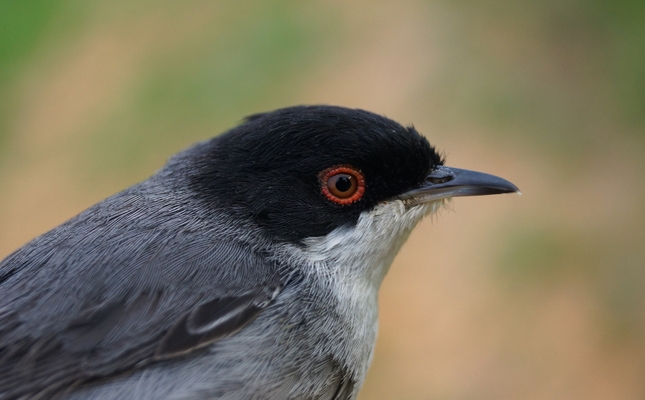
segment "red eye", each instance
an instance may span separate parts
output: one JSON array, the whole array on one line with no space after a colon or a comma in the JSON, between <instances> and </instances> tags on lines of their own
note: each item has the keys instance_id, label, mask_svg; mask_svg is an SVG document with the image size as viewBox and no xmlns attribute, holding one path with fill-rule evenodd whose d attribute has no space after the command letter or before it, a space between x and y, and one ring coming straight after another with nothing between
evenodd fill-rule
<instances>
[{"instance_id":1,"label":"red eye","mask_svg":"<svg viewBox=\"0 0 645 400\"><path fill-rule=\"evenodd\" d=\"M330 200L338 204L347 205L356 202L363 196L365 189L365 180L363 174L356 168L349 166L336 166L323 171L319 174L323 194Z\"/></svg>"}]
</instances>

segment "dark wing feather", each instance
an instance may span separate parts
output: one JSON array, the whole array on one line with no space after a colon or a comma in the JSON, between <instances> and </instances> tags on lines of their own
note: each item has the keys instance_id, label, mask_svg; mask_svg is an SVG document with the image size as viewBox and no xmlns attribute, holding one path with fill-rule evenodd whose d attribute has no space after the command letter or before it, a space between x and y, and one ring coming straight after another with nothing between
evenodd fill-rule
<instances>
[{"instance_id":1,"label":"dark wing feather","mask_svg":"<svg viewBox=\"0 0 645 400\"><path fill-rule=\"evenodd\" d=\"M168 204L167 199L154 200L134 194L126 192L92 208L65 224L33 241L0 263L0 400L41 395L45 397L85 381L112 376L158 359L187 353L240 330L272 302L279 291L280 283L277 268L269 264L243 244L227 237L225 227L217 227L218 220L201 221L188 212L195 206L187 204L188 211ZM177 216L187 215L191 218L182 219Z\"/></svg>"},{"instance_id":2,"label":"dark wing feather","mask_svg":"<svg viewBox=\"0 0 645 400\"><path fill-rule=\"evenodd\" d=\"M329 369L324 371L322 375L328 374L329 384L328 388L315 399L323 400L349 400L353 399L355 385L355 381L348 371L335 361L330 360L328 365Z\"/></svg>"},{"instance_id":3,"label":"dark wing feather","mask_svg":"<svg viewBox=\"0 0 645 400\"><path fill-rule=\"evenodd\" d=\"M155 359L164 359L185 354L210 344L220 339L233 334L237 332L256 317L259 313L267 307L279 292L279 288L272 288L266 287L265 290L248 293L237 297L217 298L199 305L183 317L164 335L155 352Z\"/></svg>"},{"instance_id":4,"label":"dark wing feather","mask_svg":"<svg viewBox=\"0 0 645 400\"><path fill-rule=\"evenodd\" d=\"M336 393L332 398L332 400L350 400L353 398L355 382L354 382L353 378L350 377L346 375L342 377L340 382Z\"/></svg>"}]
</instances>

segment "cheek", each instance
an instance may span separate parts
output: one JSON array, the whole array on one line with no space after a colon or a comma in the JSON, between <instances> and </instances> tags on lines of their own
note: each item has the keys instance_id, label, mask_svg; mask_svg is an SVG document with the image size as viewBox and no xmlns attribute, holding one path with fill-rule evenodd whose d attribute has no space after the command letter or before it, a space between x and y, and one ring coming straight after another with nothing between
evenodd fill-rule
<instances>
[{"instance_id":1,"label":"cheek","mask_svg":"<svg viewBox=\"0 0 645 400\"><path fill-rule=\"evenodd\" d=\"M317 193L313 196L304 196L296 199L288 198L275 202L264 202L263 206L255 212L256 222L271 234L277 237L280 241L299 242L307 238L320 237L327 235L336 229L347 226L354 226L357 222L360 214L359 210L353 207L348 207L332 204Z\"/></svg>"}]
</instances>

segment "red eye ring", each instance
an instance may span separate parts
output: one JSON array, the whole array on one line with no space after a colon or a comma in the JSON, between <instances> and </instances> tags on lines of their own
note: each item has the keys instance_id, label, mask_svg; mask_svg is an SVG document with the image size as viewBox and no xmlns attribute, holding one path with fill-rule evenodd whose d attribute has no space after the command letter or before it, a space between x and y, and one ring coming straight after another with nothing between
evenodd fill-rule
<instances>
[{"instance_id":1,"label":"red eye ring","mask_svg":"<svg viewBox=\"0 0 645 400\"><path fill-rule=\"evenodd\" d=\"M361 199L365 191L365 180L363 174L357 169L349 165L339 165L323 170L319 175L323 194L332 202L342 205L349 205Z\"/></svg>"}]
</instances>

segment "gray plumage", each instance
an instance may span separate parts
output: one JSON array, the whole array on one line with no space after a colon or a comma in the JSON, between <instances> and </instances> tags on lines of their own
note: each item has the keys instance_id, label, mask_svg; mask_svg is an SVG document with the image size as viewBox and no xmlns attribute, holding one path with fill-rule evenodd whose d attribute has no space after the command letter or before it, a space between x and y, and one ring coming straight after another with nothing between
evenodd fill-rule
<instances>
[{"instance_id":1,"label":"gray plumage","mask_svg":"<svg viewBox=\"0 0 645 400\"><path fill-rule=\"evenodd\" d=\"M19 249L0 263L0 399L202 399L355 400L370 363L376 338L378 289L393 259L415 225L450 196L503 193L518 190L511 183L489 175L448 168L427 141L413 129L364 111L322 106L289 108L249 118L244 124L219 137L197 145L173 157L166 166L150 178L103 201ZM328 192L342 193L359 193L345 204ZM338 181L326 180L333 172Z\"/></svg>"},{"instance_id":2,"label":"gray plumage","mask_svg":"<svg viewBox=\"0 0 645 400\"><path fill-rule=\"evenodd\" d=\"M351 398L354 376L328 354L317 354L314 344L323 339L315 330L316 323L334 325L333 315L294 271L284 270L270 256L272 244L266 242L250 228L244 237L235 228L240 224L225 215L207 209L187 191L178 157L154 177L101 202L50 232L36 239L0 263L0 277L3 298L0 316L0 398L49 398L56 393L64 398L137 399L177 398L188 399L306 398L319 399ZM205 312L204 321L188 321L200 308L222 299L232 300L248 297L234 309L223 310L222 322ZM177 350L163 341L179 326L198 335L221 330L201 343L179 344ZM100 378L126 373L107 393ZM330 315L330 321L307 321L309 315ZM64 394L74 387L83 389L73 396ZM243 349L252 341L254 350L251 354ZM196 349L219 340L211 349ZM198 352L192 357L182 357L181 352ZM222 312L222 305L216 305L211 313ZM282 355L274 352L276 345L283 349ZM234 333L246 326L243 333ZM311 342L300 340L309 337Z\"/></svg>"}]
</instances>

